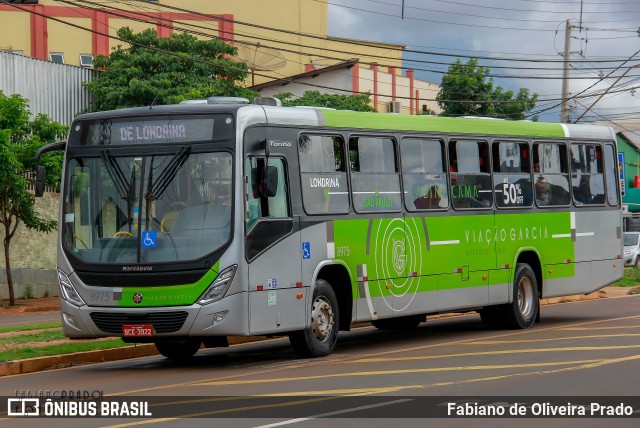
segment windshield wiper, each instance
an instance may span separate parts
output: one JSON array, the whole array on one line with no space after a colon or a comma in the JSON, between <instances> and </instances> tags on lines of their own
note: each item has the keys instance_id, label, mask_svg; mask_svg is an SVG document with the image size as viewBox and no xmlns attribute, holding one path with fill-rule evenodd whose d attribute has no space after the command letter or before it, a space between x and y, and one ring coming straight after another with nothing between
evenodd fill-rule
<instances>
[{"instance_id":1,"label":"windshield wiper","mask_svg":"<svg viewBox=\"0 0 640 428\"><path fill-rule=\"evenodd\" d=\"M122 170L115 159L109 155L108 150L100 150L100 156L113 183L118 193L122 199L126 200L130 197L131 187L127 182L127 180Z\"/></svg>"},{"instance_id":2,"label":"windshield wiper","mask_svg":"<svg viewBox=\"0 0 640 428\"><path fill-rule=\"evenodd\" d=\"M145 195L145 199L157 199L161 196L172 181L189 156L190 148L189 146L184 146L168 163L164 169L158 174L158 177L155 182L151 183L152 179L152 176L149 177L149 184L147 187L147 191Z\"/></svg>"}]
</instances>

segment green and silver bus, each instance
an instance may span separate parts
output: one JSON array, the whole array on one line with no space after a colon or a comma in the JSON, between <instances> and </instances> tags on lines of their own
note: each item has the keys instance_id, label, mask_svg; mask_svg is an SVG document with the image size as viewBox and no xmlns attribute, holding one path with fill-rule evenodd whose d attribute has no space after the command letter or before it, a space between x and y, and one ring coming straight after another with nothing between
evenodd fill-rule
<instances>
[{"instance_id":1,"label":"green and silver bus","mask_svg":"<svg viewBox=\"0 0 640 428\"><path fill-rule=\"evenodd\" d=\"M528 328L538 320L540 298L593 292L623 276L621 211L614 132L608 127L462 118L393 115L310 108L287 108L265 101L211 99L206 101L85 114L74 119L67 141L43 148L40 152L65 149L57 263L64 333L73 338L119 336L128 341L155 343L160 353L175 360L191 357L201 347L227 346L229 336L284 335L300 356L327 356L336 346L338 332L357 322L370 322L377 328L413 328L433 313L476 311L490 328Z\"/></svg>"}]
</instances>

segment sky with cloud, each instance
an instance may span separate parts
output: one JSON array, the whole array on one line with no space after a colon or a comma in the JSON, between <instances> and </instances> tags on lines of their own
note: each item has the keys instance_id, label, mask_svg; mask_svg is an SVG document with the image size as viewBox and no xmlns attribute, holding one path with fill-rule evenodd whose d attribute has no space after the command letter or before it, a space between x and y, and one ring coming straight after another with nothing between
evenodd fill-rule
<instances>
[{"instance_id":1,"label":"sky with cloud","mask_svg":"<svg viewBox=\"0 0 640 428\"><path fill-rule=\"evenodd\" d=\"M570 103L570 121L574 122L592 105L591 109L580 119L580 123L607 119L617 121L640 118L640 0L419 0L329 0L329 32L331 36L405 45L404 66L415 69L418 79L439 83L449 64L459 57L465 63L469 57L478 57L480 65L491 68L495 86L513 90L523 87L539 94L539 102L534 112L539 112L540 120L559 122L562 89L563 59L566 21L571 25L571 60L569 91L574 98Z\"/></svg>"}]
</instances>

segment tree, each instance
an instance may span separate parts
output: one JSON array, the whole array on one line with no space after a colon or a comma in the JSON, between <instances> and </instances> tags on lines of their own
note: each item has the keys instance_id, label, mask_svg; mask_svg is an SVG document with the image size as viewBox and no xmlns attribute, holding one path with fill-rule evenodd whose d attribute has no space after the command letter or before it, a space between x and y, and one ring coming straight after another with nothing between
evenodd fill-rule
<instances>
[{"instance_id":1,"label":"tree","mask_svg":"<svg viewBox=\"0 0 640 428\"><path fill-rule=\"evenodd\" d=\"M347 95L329 94L324 94L314 90L312 91L305 91L301 98L295 98L291 92L280 93L274 96L282 101L283 106L312 106L332 108L340 110L351 110L356 111L375 112L374 108L370 104L370 94Z\"/></svg>"},{"instance_id":2,"label":"tree","mask_svg":"<svg viewBox=\"0 0 640 428\"><path fill-rule=\"evenodd\" d=\"M100 76L89 82L85 82L84 87L93 94L92 111L99 111L136 106L170 104L177 103L186 99L205 99L211 96L242 96L251 99L258 94L238 85L248 76L248 66L244 63L231 60L230 57L236 54L236 48L215 39L207 40L200 40L193 36L185 33L173 33L170 37L159 38L155 30L149 29L136 34L128 27L118 29L117 36L128 43L128 47L118 46L108 57L99 55L94 58L94 68L104 71Z\"/></svg>"},{"instance_id":3,"label":"tree","mask_svg":"<svg viewBox=\"0 0 640 428\"><path fill-rule=\"evenodd\" d=\"M23 177L24 165L20 159L30 159L32 163L35 150L45 144L63 137L66 133L66 128L49 120L45 115L39 115L32 121L30 117L27 100L18 95L7 96L0 90L0 223L2 227L5 264L9 293L10 305L15 305L15 296L11 271L10 254L10 244L20 223L24 224L27 228L43 232L53 231L57 225L57 221L51 221L41 218L35 210L35 198L28 190L28 180ZM47 156L48 165L56 165L56 158ZM60 171L62 162L59 156L56 170Z\"/></svg>"},{"instance_id":4,"label":"tree","mask_svg":"<svg viewBox=\"0 0 640 428\"><path fill-rule=\"evenodd\" d=\"M537 92L530 96L529 89L521 88L514 99L514 92L510 90L505 92L501 86L493 88L493 79L487 79L490 72L489 68L479 66L476 59L472 58L465 65L459 59L453 64L449 66L447 73L443 75L440 90L436 98L439 105L443 110L442 115L447 116L463 116L467 115L492 117L516 120L521 120L525 118L524 113L534 108L538 98Z\"/></svg>"}]
</instances>

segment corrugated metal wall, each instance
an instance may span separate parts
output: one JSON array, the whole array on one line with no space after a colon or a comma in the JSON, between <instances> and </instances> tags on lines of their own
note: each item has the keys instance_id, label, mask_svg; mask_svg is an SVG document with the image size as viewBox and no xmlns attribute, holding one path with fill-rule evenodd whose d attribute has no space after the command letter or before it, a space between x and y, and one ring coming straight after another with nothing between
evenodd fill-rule
<instances>
[{"instance_id":1,"label":"corrugated metal wall","mask_svg":"<svg viewBox=\"0 0 640 428\"><path fill-rule=\"evenodd\" d=\"M82 88L81 82L93 79L97 72L90 69L39 60L6 52L0 52L0 88L7 96L16 93L29 100L30 111L34 116L39 113L47 114L51 119L68 126L76 115L88 109L91 98L90 93Z\"/></svg>"}]
</instances>

